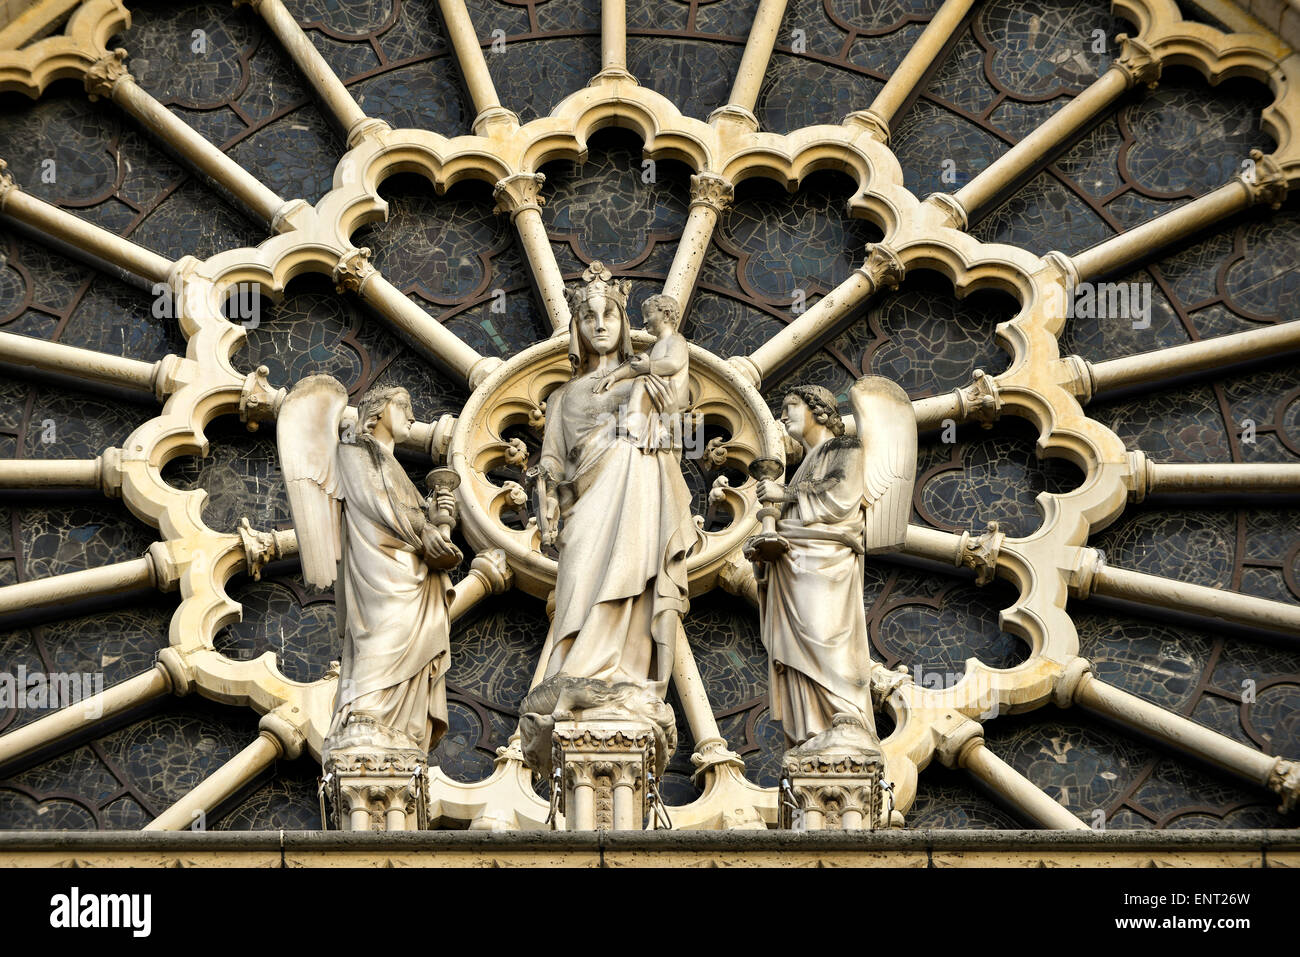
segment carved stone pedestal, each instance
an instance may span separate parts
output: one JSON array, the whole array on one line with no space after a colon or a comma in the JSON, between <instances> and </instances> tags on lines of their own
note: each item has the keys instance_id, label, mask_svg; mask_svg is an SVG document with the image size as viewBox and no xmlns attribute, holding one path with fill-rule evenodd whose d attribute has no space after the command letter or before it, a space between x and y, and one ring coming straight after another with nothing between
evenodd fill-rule
<instances>
[{"instance_id":1,"label":"carved stone pedestal","mask_svg":"<svg viewBox=\"0 0 1300 957\"><path fill-rule=\"evenodd\" d=\"M553 734L553 766L560 771L559 811L563 813L567 830L641 830L650 808L650 776L656 764L655 729L649 722L616 719L598 720L556 722Z\"/></svg>"},{"instance_id":2,"label":"carved stone pedestal","mask_svg":"<svg viewBox=\"0 0 1300 957\"><path fill-rule=\"evenodd\" d=\"M521 750L528 768L550 781L556 809L564 815L565 830L641 830L652 805L653 781L662 776L669 756L676 749L677 737L674 713L649 687L630 682L611 683L598 679L559 675L544 681L524 699L520 721Z\"/></svg>"},{"instance_id":3,"label":"carved stone pedestal","mask_svg":"<svg viewBox=\"0 0 1300 957\"><path fill-rule=\"evenodd\" d=\"M889 822L883 821L884 759L874 736L857 720L847 715L835 715L834 727L786 753L782 767L782 798L780 804L780 828L785 829L820 830L873 830Z\"/></svg>"},{"instance_id":4,"label":"carved stone pedestal","mask_svg":"<svg viewBox=\"0 0 1300 957\"><path fill-rule=\"evenodd\" d=\"M337 829L357 831L394 831L427 829L429 823L425 790L427 766L426 756L417 750L409 749L378 750L364 746L332 750L324 766L326 785L332 801Z\"/></svg>"}]
</instances>

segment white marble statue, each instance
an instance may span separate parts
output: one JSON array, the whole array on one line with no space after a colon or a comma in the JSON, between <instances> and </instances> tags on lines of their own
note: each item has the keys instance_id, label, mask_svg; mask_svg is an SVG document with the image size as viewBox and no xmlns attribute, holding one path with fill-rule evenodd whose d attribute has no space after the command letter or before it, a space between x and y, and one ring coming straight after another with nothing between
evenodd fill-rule
<instances>
[{"instance_id":1,"label":"white marble statue","mask_svg":"<svg viewBox=\"0 0 1300 957\"><path fill-rule=\"evenodd\" d=\"M785 544L781 553L759 562L761 635L770 659L771 714L781 723L790 747L816 747L841 714L848 717L837 724L861 726L876 741L871 694L871 661L863 598L864 554L898 549L905 538L915 477L917 438L912 406L902 388L882 377L866 376L852 386L851 400L859 435L847 436L833 396L821 386L798 386L789 390L783 401L782 424L805 451L800 466L785 487L775 480L759 481L758 497L782 508L775 530Z\"/></svg>"},{"instance_id":2,"label":"white marble statue","mask_svg":"<svg viewBox=\"0 0 1300 957\"><path fill-rule=\"evenodd\" d=\"M404 750L427 754L447 728L445 678L449 663L448 569L459 563L462 554L449 538L456 502L450 491L437 491L432 513L393 454L394 445L408 435L414 422L409 394L401 388L372 389L360 402L353 443L340 441L339 430L348 401L344 387L330 376L318 375L301 380L285 398L277 420L277 441L306 583L319 588L334 586L343 650L333 718L322 757L327 764L330 750L361 746L383 751Z\"/></svg>"},{"instance_id":3,"label":"white marble statue","mask_svg":"<svg viewBox=\"0 0 1300 957\"><path fill-rule=\"evenodd\" d=\"M663 331L652 358L634 364L626 302L630 283L616 282L600 263L592 263L579 290L568 289L571 313L569 356L573 378L548 397L543 446L537 471L543 541L558 545L559 558L547 677L566 676L646 686L661 700L667 689L679 620L688 607L686 559L700 537L691 512L691 498L681 470L678 450L624 427L628 403L647 395L649 404L674 415L681 402L679 383L685 381L685 343L672 327Z\"/></svg>"}]
</instances>

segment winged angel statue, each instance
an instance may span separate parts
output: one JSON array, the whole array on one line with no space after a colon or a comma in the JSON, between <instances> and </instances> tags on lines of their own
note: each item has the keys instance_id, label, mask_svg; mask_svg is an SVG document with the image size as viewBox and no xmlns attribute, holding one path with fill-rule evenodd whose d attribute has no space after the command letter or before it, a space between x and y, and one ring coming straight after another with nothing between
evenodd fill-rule
<instances>
[{"instance_id":1,"label":"winged angel statue","mask_svg":"<svg viewBox=\"0 0 1300 957\"><path fill-rule=\"evenodd\" d=\"M864 555L899 549L906 535L916 471L917 437L912 405L903 389L886 378L866 375L849 390L858 436L847 435L833 395L821 385L794 386L784 397L781 420L788 433L804 450L802 462L786 487L771 479L759 482L758 496L782 509L775 529L785 544L779 553L759 563L761 633L770 661L771 714L780 721L790 746L815 751L824 735L845 716L877 741L871 696L871 663L863 599Z\"/></svg>"},{"instance_id":2,"label":"winged angel statue","mask_svg":"<svg viewBox=\"0 0 1300 957\"><path fill-rule=\"evenodd\" d=\"M440 490L432 503L425 502L394 456L393 447L410 433L414 420L409 393L399 387L370 390L359 403L353 443L339 440L347 406L347 390L331 376L315 375L298 382L284 400L277 422L277 444L298 541L304 580L311 586L335 589L337 616L343 641L339 687L321 761L328 763L329 752L347 747L414 750L426 755L447 728L445 680L449 659L448 569L458 564L462 555L449 536L456 503L450 491Z\"/></svg>"}]
</instances>

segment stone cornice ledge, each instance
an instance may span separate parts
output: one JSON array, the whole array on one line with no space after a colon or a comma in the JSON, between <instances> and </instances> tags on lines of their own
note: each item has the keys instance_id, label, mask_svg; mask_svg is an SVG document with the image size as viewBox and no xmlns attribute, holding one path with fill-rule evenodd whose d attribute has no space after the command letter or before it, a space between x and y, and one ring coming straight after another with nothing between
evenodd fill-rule
<instances>
[{"instance_id":1,"label":"stone cornice ledge","mask_svg":"<svg viewBox=\"0 0 1300 957\"><path fill-rule=\"evenodd\" d=\"M852 866L1197 866L1300 866L1300 830L1213 830L1187 831L904 830L872 833L748 831L712 832L499 832L435 831L382 834L335 832L12 832L0 836L0 866L380 866L389 863L418 866L506 866L543 859L557 866L761 866L830 863Z\"/></svg>"}]
</instances>

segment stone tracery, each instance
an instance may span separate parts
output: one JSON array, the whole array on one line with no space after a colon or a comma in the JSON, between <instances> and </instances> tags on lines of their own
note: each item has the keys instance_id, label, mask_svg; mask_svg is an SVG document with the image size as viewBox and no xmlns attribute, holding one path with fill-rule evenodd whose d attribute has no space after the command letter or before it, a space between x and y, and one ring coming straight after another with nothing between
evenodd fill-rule
<instances>
[{"instance_id":1,"label":"stone tracery","mask_svg":"<svg viewBox=\"0 0 1300 957\"><path fill-rule=\"evenodd\" d=\"M225 291L240 282L256 282L275 295L303 270L331 274L473 389L480 405L494 395L512 396L546 367L482 356L407 302L350 241L354 228L386 212L377 186L392 169L420 169L442 190L464 177L487 178L510 216L553 326L567 326L561 276L541 225L536 167L554 156L582 157L588 135L614 117L644 135L646 155L687 159L698 174L728 186L758 174L797 184L812 169L833 165L853 172L860 188L851 204L885 232L860 269L763 347L726 365L709 356L719 406L742 409L727 447L742 465L745 428L753 446L769 438L770 417L749 396L839 325L850 310L907 269L937 268L961 291L992 285L1015 293L1022 312L1000 331L1014 358L1006 372L957 392L915 402L919 427L1017 414L1039 427L1041 448L1074 460L1086 473L1080 488L1044 501L1045 520L1034 534L975 551L969 538L915 526L908 551L957 566L976 557L1020 589L1002 624L1031 644L1031 659L1009 671L974 665L962 684L987 687L1004 709L1076 702L1149 729L1159 716L1085 673L1065 598L1108 594L1224 615L1220 598L1192 586L1103 565L1086 536L1110 522L1168 466L1136 460L1112 432L1079 408L1108 390L1300 343L1296 330L1281 325L1152 355L1090 362L1058 354L1059 300L1066 283L1101 276L1144 255L1153 235L1186 235L1252 203L1274 204L1298 166L1289 126L1294 94L1281 78L1290 53L1268 37L1245 38L1181 20L1171 3L1120 7L1141 27L1133 44L1149 64L1176 57L1214 78L1238 73L1266 80L1278 97L1265 115L1279 143L1271 158L1255 157L1259 172L1073 258L981 244L959 230L993 195L1032 172L1039 148L1111 103L1120 73L1126 88L1153 72L1118 66L1031 145L1016 148L954 195L918 202L903 186L898 162L884 146L892 109L935 53L939 27L918 42L911 69L900 68L872 107L873 120L780 135L755 132L752 111L780 16L756 23L728 105L706 123L688 118L626 74L619 29L608 39L602 74L546 117L521 126L498 100L463 3L447 0L443 13L477 108L476 135L449 139L421 130L395 130L364 115L277 0L259 0L258 10L326 100L351 146L336 170L334 187L316 206L272 195L220 154L196 153L201 168L258 212L278 235L258 246L172 263L7 186L0 199L2 213L95 253L148 281L169 283L177 293L188 352L151 364L3 336L5 349L35 366L154 391L165 403L162 414L94 462L8 465L0 474L9 486L77 483L111 489L164 535L146 557L125 567L11 586L0 592L0 608L28 607L72 594L143 584L182 591L170 648L157 669L108 692L115 709L150 695L201 689L206 696L272 713L257 759L320 745L319 711L329 684L287 685L272 659L236 664L212 651L213 632L239 612L224 590L227 577L257 564L246 537L213 533L200 518L201 494L174 489L160 477L168 458L207 447L202 428L219 414L238 412L253 420L272 416L279 401L269 386L233 367L244 332L220 313ZM936 756L998 782L969 707L951 707L967 693L959 686L945 700L906 682L887 692L898 727L884 746L901 772L897 802L905 810L915 789L915 770ZM0 85L32 93L71 70L91 79L122 12L114 3L92 0L79 9L65 31L0 60ZM508 749L491 781L469 787L434 777L430 798L458 807L442 816L537 826L538 806ZM504 548L509 573L471 577L457 591L453 617L509 581L544 588L544 562L526 558L490 516L476 549ZM719 808L737 793L765 820L776 814L772 796L744 783L725 760L714 765L702 804L680 816L679 826L719 826ZM671 274L681 290L693 289L718 214L713 202L696 202ZM465 413L453 429L417 426L408 446L433 455L478 454L488 439ZM1237 466L1223 478L1163 476L1191 488L1295 489L1294 467L1264 466L1253 472ZM1262 785L1282 786L1277 766L1183 726L1196 751L1209 752ZM684 638L685 670L675 677L698 744L719 738ZM1239 597L1229 612L1236 620L1295 630L1296 612L1276 602ZM0 739L0 755L15 757L68 725L55 722ZM1021 782L1010 785L1010 798L1040 822L1061 827L1061 818ZM120 104L165 139L178 133L172 118L151 126L147 93ZM696 580L706 588L721 576L729 556L720 549ZM971 5L950 1L932 24L946 24ZM606 19L621 22L622 3L605 0ZM113 97L130 84L114 73ZM743 515L745 490L733 493ZM184 800L167 818L183 818Z\"/></svg>"}]
</instances>

